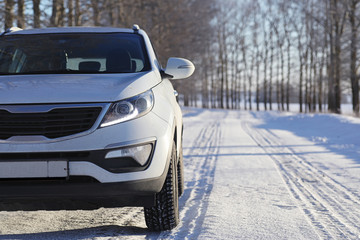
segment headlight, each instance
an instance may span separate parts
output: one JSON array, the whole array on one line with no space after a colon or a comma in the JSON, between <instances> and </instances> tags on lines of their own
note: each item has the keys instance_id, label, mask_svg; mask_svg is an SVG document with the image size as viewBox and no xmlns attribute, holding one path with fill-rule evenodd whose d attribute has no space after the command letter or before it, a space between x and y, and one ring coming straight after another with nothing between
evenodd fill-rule
<instances>
[{"instance_id":1,"label":"headlight","mask_svg":"<svg viewBox=\"0 0 360 240\"><path fill-rule=\"evenodd\" d=\"M104 117L100 127L104 127L120 123L126 121L134 119L142 116L150 112L153 106L154 100L153 94L151 90L148 91L134 97L117 102L112 104Z\"/></svg>"}]
</instances>

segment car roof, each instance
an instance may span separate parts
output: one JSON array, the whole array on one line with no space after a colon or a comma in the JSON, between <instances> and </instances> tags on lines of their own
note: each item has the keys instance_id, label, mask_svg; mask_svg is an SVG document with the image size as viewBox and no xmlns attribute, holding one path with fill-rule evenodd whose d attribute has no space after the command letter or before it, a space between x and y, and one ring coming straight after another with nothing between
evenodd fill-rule
<instances>
[{"instance_id":1,"label":"car roof","mask_svg":"<svg viewBox=\"0 0 360 240\"><path fill-rule=\"evenodd\" d=\"M39 28L23 30L19 30L11 32L6 33L6 35L16 35L20 34L23 35L40 34L44 34L65 33L133 33L135 32L131 29L122 28L104 27L53 27L49 28Z\"/></svg>"}]
</instances>

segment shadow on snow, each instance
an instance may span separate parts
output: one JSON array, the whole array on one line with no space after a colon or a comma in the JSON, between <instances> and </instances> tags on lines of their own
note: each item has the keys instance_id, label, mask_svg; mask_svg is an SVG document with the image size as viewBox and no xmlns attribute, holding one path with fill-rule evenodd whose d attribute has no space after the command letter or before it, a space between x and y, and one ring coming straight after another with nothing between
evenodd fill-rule
<instances>
[{"instance_id":1,"label":"shadow on snow","mask_svg":"<svg viewBox=\"0 0 360 240\"><path fill-rule=\"evenodd\" d=\"M27 240L49 239L56 240L81 239L90 239L106 237L109 238L113 237L128 236L141 236L146 238L144 239L158 239L159 233L155 232L151 232L146 228L137 227L133 226L126 226L108 225L106 226L102 226L90 228L68 230L49 232L45 232L22 234L10 234L0 235L0 240L10 239Z\"/></svg>"},{"instance_id":2,"label":"shadow on snow","mask_svg":"<svg viewBox=\"0 0 360 240\"><path fill-rule=\"evenodd\" d=\"M291 132L296 135L315 143L316 145L324 147L331 152L344 156L348 159L352 159L355 163L360 164L360 160L359 156L360 152L360 144L359 140L360 132L360 120L355 118L332 114L311 114L277 115L270 112L252 112L252 115L256 118L260 118L264 120L263 124L254 126L258 128L284 130ZM290 147L297 147L296 144Z\"/></svg>"}]
</instances>

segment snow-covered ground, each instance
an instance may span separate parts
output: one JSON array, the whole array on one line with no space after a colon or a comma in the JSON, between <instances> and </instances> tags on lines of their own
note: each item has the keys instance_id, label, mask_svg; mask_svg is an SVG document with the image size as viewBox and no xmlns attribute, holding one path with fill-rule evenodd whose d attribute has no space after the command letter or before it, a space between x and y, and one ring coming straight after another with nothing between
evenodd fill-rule
<instances>
[{"instance_id":1,"label":"snow-covered ground","mask_svg":"<svg viewBox=\"0 0 360 240\"><path fill-rule=\"evenodd\" d=\"M102 209L94 211L22 212L0 212L0 239L360 239L360 120L349 116L340 116L328 114L313 114L309 115L292 113L207 110L192 108L184 108L184 156L186 187L184 194L180 199L180 207L181 223L175 230L159 233L150 232L146 229L141 208Z\"/></svg>"}]
</instances>

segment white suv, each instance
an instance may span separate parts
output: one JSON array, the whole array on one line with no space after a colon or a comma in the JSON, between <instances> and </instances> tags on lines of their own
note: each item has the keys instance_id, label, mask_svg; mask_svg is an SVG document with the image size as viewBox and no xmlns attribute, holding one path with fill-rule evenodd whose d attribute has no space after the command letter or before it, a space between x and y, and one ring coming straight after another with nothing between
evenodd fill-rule
<instances>
[{"instance_id":1,"label":"white suv","mask_svg":"<svg viewBox=\"0 0 360 240\"><path fill-rule=\"evenodd\" d=\"M170 58L165 69L161 68L148 37L145 32L134 25L133 29L105 28L55 28L24 30L15 29L4 32L0 37L0 210L28 210L93 209L101 207L144 206L145 218L148 227L153 230L166 230L175 227L179 221L178 198L184 190L182 151L182 114L176 99L177 94L169 80L189 77L194 72L194 66L190 61L179 58Z\"/></svg>"}]
</instances>

